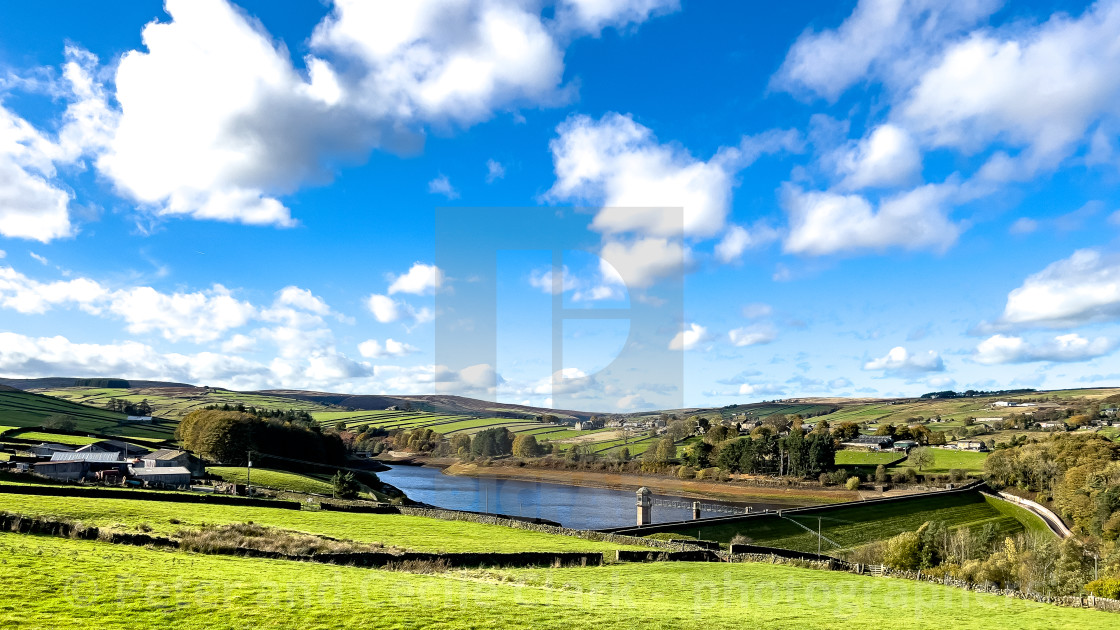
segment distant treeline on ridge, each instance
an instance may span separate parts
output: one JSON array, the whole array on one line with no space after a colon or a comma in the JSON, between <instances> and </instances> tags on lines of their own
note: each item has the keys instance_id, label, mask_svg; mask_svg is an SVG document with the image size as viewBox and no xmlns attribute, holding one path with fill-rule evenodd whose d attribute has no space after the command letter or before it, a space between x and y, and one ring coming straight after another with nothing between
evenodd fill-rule
<instances>
[{"instance_id":1,"label":"distant treeline on ridge","mask_svg":"<svg viewBox=\"0 0 1120 630\"><path fill-rule=\"evenodd\" d=\"M919 398L926 399L964 398L994 396L1003 395L1014 395L1034 393L1038 390L1031 388L1023 389L997 390L988 391L976 390L967 390L959 393L952 390L933 392L924 394Z\"/></svg>"}]
</instances>

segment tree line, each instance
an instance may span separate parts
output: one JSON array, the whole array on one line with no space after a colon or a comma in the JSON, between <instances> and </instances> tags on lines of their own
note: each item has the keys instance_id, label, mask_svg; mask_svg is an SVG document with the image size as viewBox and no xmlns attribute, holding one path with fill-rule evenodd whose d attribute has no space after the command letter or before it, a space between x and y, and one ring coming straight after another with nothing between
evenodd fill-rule
<instances>
[{"instance_id":1,"label":"tree line","mask_svg":"<svg viewBox=\"0 0 1120 630\"><path fill-rule=\"evenodd\" d=\"M336 432L324 432L316 425L306 426L301 423L286 422L273 418L265 418L245 412L217 410L199 410L189 414L180 422L175 435L186 448L209 460L231 465L245 465L251 452L317 463L337 464L345 461L346 449L341 438Z\"/></svg>"}]
</instances>

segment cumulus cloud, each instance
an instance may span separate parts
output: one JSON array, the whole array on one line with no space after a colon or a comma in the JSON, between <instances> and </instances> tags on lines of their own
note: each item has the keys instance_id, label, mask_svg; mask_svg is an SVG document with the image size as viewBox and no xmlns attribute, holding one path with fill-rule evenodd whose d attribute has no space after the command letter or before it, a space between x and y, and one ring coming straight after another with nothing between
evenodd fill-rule
<instances>
[{"instance_id":1,"label":"cumulus cloud","mask_svg":"<svg viewBox=\"0 0 1120 630\"><path fill-rule=\"evenodd\" d=\"M707 328L696 323L690 323L687 327L676 334L670 342L668 346L670 350L675 350L686 351L694 349L700 344L709 340L709 335Z\"/></svg>"},{"instance_id":2,"label":"cumulus cloud","mask_svg":"<svg viewBox=\"0 0 1120 630\"><path fill-rule=\"evenodd\" d=\"M256 314L256 309L249 303L235 298L227 288L215 284L212 289L200 292L164 294L150 287L140 287L114 292L107 306L108 310L116 314L126 321L128 331L134 333L158 332L165 338L171 341L186 339L197 343L216 340L229 330L243 326Z\"/></svg>"},{"instance_id":3,"label":"cumulus cloud","mask_svg":"<svg viewBox=\"0 0 1120 630\"><path fill-rule=\"evenodd\" d=\"M868 371L880 371L892 375L911 375L929 372L937 372L945 370L943 361L937 352L931 350L924 353L912 354L904 347L899 346L892 349L885 356L867 361L862 368Z\"/></svg>"},{"instance_id":4,"label":"cumulus cloud","mask_svg":"<svg viewBox=\"0 0 1120 630\"><path fill-rule=\"evenodd\" d=\"M441 173L440 175L428 182L428 193L442 195L449 199L456 199L460 197L459 193L452 185L448 177Z\"/></svg>"},{"instance_id":5,"label":"cumulus cloud","mask_svg":"<svg viewBox=\"0 0 1120 630\"><path fill-rule=\"evenodd\" d=\"M1091 127L1104 118L1115 121L1120 99L1120 50L1115 43L1120 34L1120 6L1113 2L1096 3L1076 19L1057 13L1043 24L1033 28L1001 31L978 31L950 46L922 75L898 109L898 117L929 146L956 148L973 153L999 141L1024 150L1017 160L999 153L990 174L997 179L1029 179L1038 169L1052 167L1088 139Z\"/></svg>"},{"instance_id":6,"label":"cumulus cloud","mask_svg":"<svg viewBox=\"0 0 1120 630\"><path fill-rule=\"evenodd\" d=\"M921 153L916 142L905 129L889 123L878 126L865 138L854 146L847 149L838 161L838 171L844 177L840 187L850 190L877 187L899 186L911 184L919 174L922 166Z\"/></svg>"},{"instance_id":7,"label":"cumulus cloud","mask_svg":"<svg viewBox=\"0 0 1120 630\"><path fill-rule=\"evenodd\" d=\"M782 385L773 383L742 383L738 390L738 395L749 396L780 396L785 394L786 390Z\"/></svg>"},{"instance_id":8,"label":"cumulus cloud","mask_svg":"<svg viewBox=\"0 0 1120 630\"><path fill-rule=\"evenodd\" d=\"M732 344L737 347L766 344L772 342L777 336L777 331L773 325L766 323L762 323L731 330L728 334L729 339Z\"/></svg>"},{"instance_id":9,"label":"cumulus cloud","mask_svg":"<svg viewBox=\"0 0 1120 630\"><path fill-rule=\"evenodd\" d=\"M914 72L915 57L924 58L935 53L949 36L971 26L992 13L1002 5L1002 0L966 0L944 3L933 0L861 0L851 15L838 28L816 32L809 29L799 37L772 81L774 87L798 93L809 93L833 100L853 85L872 78L879 78L894 82L904 80Z\"/></svg>"},{"instance_id":10,"label":"cumulus cloud","mask_svg":"<svg viewBox=\"0 0 1120 630\"><path fill-rule=\"evenodd\" d=\"M438 290L443 278L443 273L437 266L416 262L411 266L407 272L393 278L388 289L389 295L404 293L416 295L430 294Z\"/></svg>"},{"instance_id":11,"label":"cumulus cloud","mask_svg":"<svg viewBox=\"0 0 1120 630\"><path fill-rule=\"evenodd\" d=\"M946 205L955 192L949 185L930 184L885 199L875 208L864 196L831 192L809 191L788 184L783 187L782 204L789 217L790 229L784 243L784 250L789 253L808 255L820 255L871 250L880 251L892 248L945 250L957 240L963 227L948 219Z\"/></svg>"},{"instance_id":12,"label":"cumulus cloud","mask_svg":"<svg viewBox=\"0 0 1120 630\"><path fill-rule=\"evenodd\" d=\"M1077 250L1068 258L1054 262L1038 273L1028 276L1022 285L1009 293L1003 313L994 327L1049 327L1054 328L1076 326L1097 321L1109 321L1120 317L1120 258L1091 249Z\"/></svg>"},{"instance_id":13,"label":"cumulus cloud","mask_svg":"<svg viewBox=\"0 0 1120 630\"><path fill-rule=\"evenodd\" d=\"M418 349L411 345L404 342L396 341L390 338L386 340L383 344L376 339L372 339L362 342L358 347L361 356L367 358L379 358L389 356L401 357L418 351Z\"/></svg>"},{"instance_id":14,"label":"cumulus cloud","mask_svg":"<svg viewBox=\"0 0 1120 630\"><path fill-rule=\"evenodd\" d=\"M506 172L504 166L494 159L487 159L487 174L485 180L488 184L500 179L504 178Z\"/></svg>"},{"instance_id":15,"label":"cumulus cloud","mask_svg":"<svg viewBox=\"0 0 1120 630\"><path fill-rule=\"evenodd\" d=\"M600 207L592 223L593 229L606 233L635 232L652 237L710 237L718 234L724 226L729 207L734 174L763 154L788 149L796 145L798 137L791 132L773 132L744 140L739 147L723 147L708 161L699 160L679 146L659 143L650 129L636 122L630 116L611 112L597 120L581 115L571 116L557 127L558 137L550 142L557 179L546 195L546 199L587 202ZM681 215L666 209L681 208Z\"/></svg>"},{"instance_id":16,"label":"cumulus cloud","mask_svg":"<svg viewBox=\"0 0 1120 630\"><path fill-rule=\"evenodd\" d=\"M601 274L608 283L613 282L631 288L641 289L653 285L657 280L665 278L680 278L692 258L690 249L678 241L660 238L640 238L632 240L607 240L600 250L601 264Z\"/></svg>"},{"instance_id":17,"label":"cumulus cloud","mask_svg":"<svg viewBox=\"0 0 1120 630\"><path fill-rule=\"evenodd\" d=\"M282 226L296 224L281 197L301 187L328 182L338 165L363 161L372 148L412 152L422 145L425 124L465 126L487 119L498 109L562 103L571 91L563 85L564 48L573 37L596 33L605 25L636 24L659 12L659 2L644 8L632 2L584 3L562 6L583 25L573 29L543 16L533 3L447 0L398 3L373 3L338 0L310 35L310 52L297 70L286 47L277 43L260 22L223 0L166 0L170 22L151 22L142 31L143 49L126 52L117 65L114 80L120 110L105 117L91 108L74 112L75 138L104 145L96 164L122 194L159 214ZM39 214L62 201L39 191ZM86 133L98 122L110 123L111 133ZM97 84L90 84L89 94L96 96Z\"/></svg>"},{"instance_id":18,"label":"cumulus cloud","mask_svg":"<svg viewBox=\"0 0 1120 630\"><path fill-rule=\"evenodd\" d=\"M563 0L557 4L556 18L562 29L576 31L580 31L594 35L599 35L604 28L611 27L621 28L631 24L639 24L656 15L660 15L679 10L679 0Z\"/></svg>"},{"instance_id":19,"label":"cumulus cloud","mask_svg":"<svg viewBox=\"0 0 1120 630\"><path fill-rule=\"evenodd\" d=\"M724 263L728 263L739 259L743 252L750 248L755 248L774 241L779 237L779 232L763 224L758 224L750 230L738 225L731 225L725 232L723 237L716 245L714 251L717 259Z\"/></svg>"},{"instance_id":20,"label":"cumulus cloud","mask_svg":"<svg viewBox=\"0 0 1120 630\"><path fill-rule=\"evenodd\" d=\"M405 302L396 300L385 295L373 294L367 300L367 307L379 323L390 323L404 319L408 319L417 324L428 322L432 320L434 316L431 310L426 307L418 309Z\"/></svg>"},{"instance_id":21,"label":"cumulus cloud","mask_svg":"<svg viewBox=\"0 0 1120 630\"><path fill-rule=\"evenodd\" d=\"M73 46L66 46L63 70L63 85L57 90L68 102L60 120L57 138L50 137L5 107L0 106L0 235L46 242L73 235L75 230L70 218L70 204L74 196L68 188L56 181L56 165L72 164L104 144L106 135L116 119L107 106L104 88L91 77L98 62L95 56Z\"/></svg>"},{"instance_id":22,"label":"cumulus cloud","mask_svg":"<svg viewBox=\"0 0 1120 630\"><path fill-rule=\"evenodd\" d=\"M1036 344L1017 336L994 335L979 343L973 356L975 361L986 365L1045 361L1054 362L1079 362L1106 355L1116 348L1117 342L1104 337L1099 337L1090 340L1074 333L1057 336L1050 340Z\"/></svg>"}]
</instances>

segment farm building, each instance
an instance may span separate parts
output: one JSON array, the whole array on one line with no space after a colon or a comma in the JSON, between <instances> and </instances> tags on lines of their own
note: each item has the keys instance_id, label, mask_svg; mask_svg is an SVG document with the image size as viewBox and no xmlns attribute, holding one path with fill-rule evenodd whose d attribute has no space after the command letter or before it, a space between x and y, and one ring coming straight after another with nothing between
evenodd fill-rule
<instances>
[{"instance_id":1,"label":"farm building","mask_svg":"<svg viewBox=\"0 0 1120 630\"><path fill-rule=\"evenodd\" d=\"M78 452L101 452L106 453L111 452L120 455L124 458L139 457L145 456L151 452L151 450L118 440L102 440L89 444L78 449Z\"/></svg>"},{"instance_id":2,"label":"farm building","mask_svg":"<svg viewBox=\"0 0 1120 630\"><path fill-rule=\"evenodd\" d=\"M893 443L893 450L899 452L907 452L911 449L918 446L918 444L916 441L908 440L902 440Z\"/></svg>"},{"instance_id":3,"label":"farm building","mask_svg":"<svg viewBox=\"0 0 1120 630\"><path fill-rule=\"evenodd\" d=\"M950 446L960 450L979 451L988 451L987 446L981 440L963 440L951 444Z\"/></svg>"},{"instance_id":4,"label":"farm building","mask_svg":"<svg viewBox=\"0 0 1120 630\"><path fill-rule=\"evenodd\" d=\"M594 419L593 420L579 421L576 422L574 428L578 431L585 431L604 428L604 423L602 420Z\"/></svg>"},{"instance_id":5,"label":"farm building","mask_svg":"<svg viewBox=\"0 0 1120 630\"><path fill-rule=\"evenodd\" d=\"M32 454L39 457L50 457L55 453L64 453L73 452L74 448L66 445L51 443L41 443L37 445L29 447L27 450Z\"/></svg>"},{"instance_id":6,"label":"farm building","mask_svg":"<svg viewBox=\"0 0 1120 630\"><path fill-rule=\"evenodd\" d=\"M52 461L48 462L41 462L34 464L33 469L35 473L52 479L66 481L76 481L83 478L88 470L88 464L84 461Z\"/></svg>"},{"instance_id":7,"label":"farm building","mask_svg":"<svg viewBox=\"0 0 1120 630\"><path fill-rule=\"evenodd\" d=\"M191 478L191 471L185 467L179 466L167 466L165 467L135 467L131 469L131 476L140 481L146 486L163 487L177 487L189 485Z\"/></svg>"},{"instance_id":8,"label":"farm building","mask_svg":"<svg viewBox=\"0 0 1120 630\"><path fill-rule=\"evenodd\" d=\"M205 470L201 460L187 451L175 449L160 449L142 457L141 460L144 468L185 467L194 475L201 476Z\"/></svg>"},{"instance_id":9,"label":"farm building","mask_svg":"<svg viewBox=\"0 0 1120 630\"><path fill-rule=\"evenodd\" d=\"M77 451L75 452L60 452L52 454L51 459L52 462L65 461L78 461L104 463L122 463L119 453L110 452Z\"/></svg>"},{"instance_id":10,"label":"farm building","mask_svg":"<svg viewBox=\"0 0 1120 630\"><path fill-rule=\"evenodd\" d=\"M853 440L847 442L843 442L842 446L854 449L881 450L888 450L892 448L894 440L889 436L859 435Z\"/></svg>"}]
</instances>

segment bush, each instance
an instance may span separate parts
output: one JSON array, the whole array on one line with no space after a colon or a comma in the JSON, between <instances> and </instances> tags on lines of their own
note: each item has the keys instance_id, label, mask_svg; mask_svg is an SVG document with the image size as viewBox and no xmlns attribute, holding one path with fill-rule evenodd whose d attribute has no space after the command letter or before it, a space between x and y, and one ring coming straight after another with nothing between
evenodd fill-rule
<instances>
[{"instance_id":1,"label":"bush","mask_svg":"<svg viewBox=\"0 0 1120 630\"><path fill-rule=\"evenodd\" d=\"M881 464L876 467L874 475L875 481L879 483L885 483L888 479L888 475L886 469L884 465Z\"/></svg>"},{"instance_id":2,"label":"bush","mask_svg":"<svg viewBox=\"0 0 1120 630\"><path fill-rule=\"evenodd\" d=\"M1101 578L1088 583L1085 587L1087 591L1095 596L1113 599L1120 599L1120 578L1112 577L1114 578Z\"/></svg>"},{"instance_id":3,"label":"bush","mask_svg":"<svg viewBox=\"0 0 1120 630\"><path fill-rule=\"evenodd\" d=\"M684 480L696 478L697 472L692 468L688 466L680 466L677 471L677 478Z\"/></svg>"},{"instance_id":4,"label":"bush","mask_svg":"<svg viewBox=\"0 0 1120 630\"><path fill-rule=\"evenodd\" d=\"M41 425L42 428L62 431L75 431L77 428L76 420L71 416L66 414L54 414L44 419Z\"/></svg>"},{"instance_id":5,"label":"bush","mask_svg":"<svg viewBox=\"0 0 1120 630\"><path fill-rule=\"evenodd\" d=\"M846 488L851 491L859 490L860 482L860 477L854 476L848 479L846 483Z\"/></svg>"},{"instance_id":6,"label":"bush","mask_svg":"<svg viewBox=\"0 0 1120 630\"><path fill-rule=\"evenodd\" d=\"M831 478L828 473L821 473L818 477L820 484L826 486L830 484Z\"/></svg>"}]
</instances>

